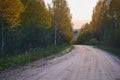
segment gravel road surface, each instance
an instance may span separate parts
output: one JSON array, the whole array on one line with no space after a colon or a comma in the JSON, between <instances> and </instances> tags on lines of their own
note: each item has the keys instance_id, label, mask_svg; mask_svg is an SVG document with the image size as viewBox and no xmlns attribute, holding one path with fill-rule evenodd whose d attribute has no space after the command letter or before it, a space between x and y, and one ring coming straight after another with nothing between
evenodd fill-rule
<instances>
[{"instance_id":1,"label":"gravel road surface","mask_svg":"<svg viewBox=\"0 0 120 80\"><path fill-rule=\"evenodd\" d=\"M29 65L29 68L20 69L16 70L12 70L8 72L4 72L1 74L0 75L0 80L120 80L120 60L119 60L113 56L112 56L106 52L99 49L95 48L91 46L79 45L75 45L75 47L71 52L60 57L57 57L53 59L47 61L44 65L40 66L36 66L42 63L40 62L42 61L37 61L37 63L32 65Z\"/></svg>"}]
</instances>

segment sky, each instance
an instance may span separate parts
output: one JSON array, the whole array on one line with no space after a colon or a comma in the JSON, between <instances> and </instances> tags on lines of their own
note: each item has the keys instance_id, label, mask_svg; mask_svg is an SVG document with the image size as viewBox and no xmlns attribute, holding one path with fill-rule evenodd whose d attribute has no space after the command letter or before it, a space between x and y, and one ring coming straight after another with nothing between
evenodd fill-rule
<instances>
[{"instance_id":1,"label":"sky","mask_svg":"<svg viewBox=\"0 0 120 80\"><path fill-rule=\"evenodd\" d=\"M73 25L73 29L80 29L82 25L83 25L87 22L90 22L91 20L92 13L95 6L98 1L99 0L67 0L68 4L68 6L70 9L70 11L72 15L72 20L74 27ZM46 3L50 3L53 1L51 0L45 0Z\"/></svg>"}]
</instances>

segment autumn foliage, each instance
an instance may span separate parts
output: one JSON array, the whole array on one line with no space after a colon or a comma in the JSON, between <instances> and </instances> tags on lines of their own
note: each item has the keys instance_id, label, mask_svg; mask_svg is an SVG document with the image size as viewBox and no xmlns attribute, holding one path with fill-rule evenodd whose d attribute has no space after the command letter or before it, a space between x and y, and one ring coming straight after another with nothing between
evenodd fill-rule
<instances>
[{"instance_id":1,"label":"autumn foliage","mask_svg":"<svg viewBox=\"0 0 120 80\"><path fill-rule=\"evenodd\" d=\"M111 46L112 47L116 48L120 48L120 0L101 0L100 2L99 0L95 8L94 9L92 17L92 21L88 24L87 24L80 30L78 38L77 43L83 43L81 44L86 43L91 44L91 41L99 45Z\"/></svg>"},{"instance_id":2,"label":"autumn foliage","mask_svg":"<svg viewBox=\"0 0 120 80\"><path fill-rule=\"evenodd\" d=\"M61 2L54 3L52 3L57 5L60 4L63 6L59 11L58 9L57 15L52 12L54 11L49 9L43 0L0 0L0 39L0 56L6 56L20 54L30 50L30 49L35 48L45 48L48 46L54 45L54 37L55 35L54 30L55 32L54 20L53 16L56 16L59 20L57 23L57 29L58 27L57 33L58 31L57 36L59 35L59 37L56 37L59 42L57 45L67 44L71 42L72 38L72 26L69 8L68 8L66 0L63 0L65 4L61 4ZM51 8L52 9L54 9L54 6L50 6Z\"/></svg>"}]
</instances>

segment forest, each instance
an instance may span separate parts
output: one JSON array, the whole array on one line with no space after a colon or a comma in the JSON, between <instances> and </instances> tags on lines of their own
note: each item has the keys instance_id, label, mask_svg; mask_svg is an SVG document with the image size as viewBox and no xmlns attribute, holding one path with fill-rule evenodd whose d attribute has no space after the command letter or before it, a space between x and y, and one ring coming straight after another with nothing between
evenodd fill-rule
<instances>
[{"instance_id":1,"label":"forest","mask_svg":"<svg viewBox=\"0 0 120 80\"><path fill-rule=\"evenodd\" d=\"M72 16L70 12L70 9L66 0L52 0L52 4L46 4L44 0L0 0L0 64L0 70L6 69L7 68L21 64L26 63L54 54L64 50L66 47L70 46L75 43L76 44L77 44L100 45L114 48L118 50L120 49L120 0L99 0L93 11L92 19L90 23L86 23L79 31L77 30L73 30ZM116 52L119 53L119 51Z\"/></svg>"},{"instance_id":2,"label":"forest","mask_svg":"<svg viewBox=\"0 0 120 80\"><path fill-rule=\"evenodd\" d=\"M71 19L72 19L69 8L67 4L66 0L52 0L52 6L48 4L47 6L44 1L45 0L0 0L0 56L11 56L24 54L25 52L30 50L36 48L44 49L50 46L55 46L67 44L71 44L71 41L73 37L72 30L72 26Z\"/></svg>"},{"instance_id":3,"label":"forest","mask_svg":"<svg viewBox=\"0 0 120 80\"><path fill-rule=\"evenodd\" d=\"M75 43L80 44L85 44L100 45L111 47L118 49L120 49L120 0L99 0L93 11L92 19L90 23L87 23L80 29L79 34L77 38L77 42Z\"/></svg>"}]
</instances>

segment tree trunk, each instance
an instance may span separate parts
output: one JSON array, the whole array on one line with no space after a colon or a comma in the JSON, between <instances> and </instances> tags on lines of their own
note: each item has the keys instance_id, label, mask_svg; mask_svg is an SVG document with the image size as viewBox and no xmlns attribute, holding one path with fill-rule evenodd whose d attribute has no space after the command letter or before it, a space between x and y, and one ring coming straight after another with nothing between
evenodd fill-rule
<instances>
[{"instance_id":1,"label":"tree trunk","mask_svg":"<svg viewBox=\"0 0 120 80\"><path fill-rule=\"evenodd\" d=\"M1 55L3 55L4 51L4 22L2 22L2 34L1 47Z\"/></svg>"},{"instance_id":2,"label":"tree trunk","mask_svg":"<svg viewBox=\"0 0 120 80\"><path fill-rule=\"evenodd\" d=\"M57 45L57 25L55 20L55 37L54 44Z\"/></svg>"}]
</instances>

